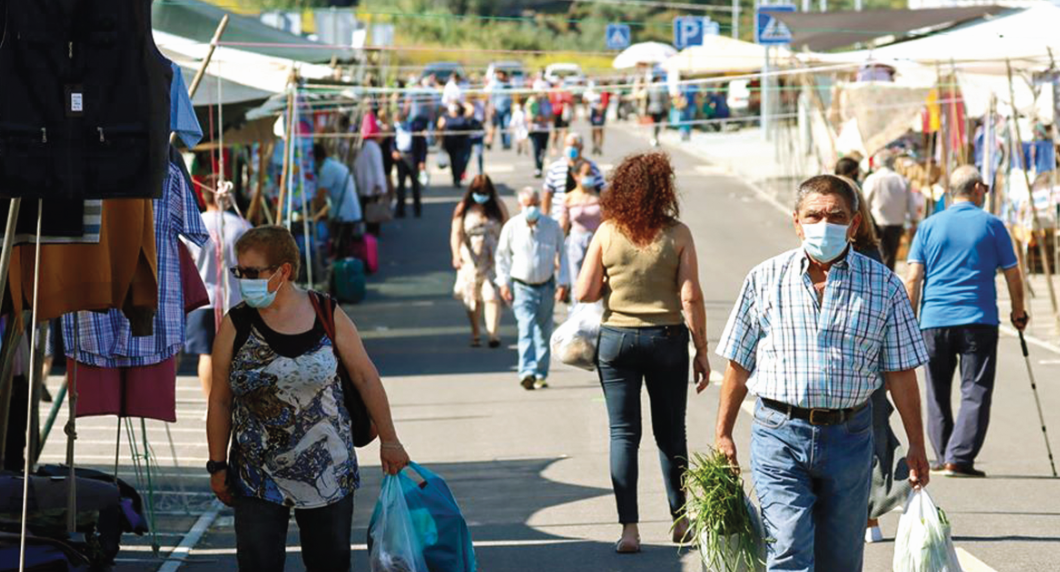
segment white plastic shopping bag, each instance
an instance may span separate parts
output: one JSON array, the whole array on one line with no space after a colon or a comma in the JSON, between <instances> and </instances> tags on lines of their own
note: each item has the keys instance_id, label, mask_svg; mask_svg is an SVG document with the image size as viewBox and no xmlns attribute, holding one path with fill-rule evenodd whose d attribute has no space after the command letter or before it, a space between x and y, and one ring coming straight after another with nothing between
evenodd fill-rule
<instances>
[{"instance_id":1,"label":"white plastic shopping bag","mask_svg":"<svg viewBox=\"0 0 1060 572\"><path fill-rule=\"evenodd\" d=\"M398 476L388 475L384 479L380 496L370 522L368 538L371 572L429 572L423 553L423 548L417 535L412 514L408 506Z\"/></svg>"},{"instance_id":2,"label":"white plastic shopping bag","mask_svg":"<svg viewBox=\"0 0 1060 572\"><path fill-rule=\"evenodd\" d=\"M904 512L900 520L895 540L893 567L894 572L961 572L961 567L952 541L950 524L944 512L935 505L930 496L923 488L911 492L905 505Z\"/></svg>"},{"instance_id":3,"label":"white plastic shopping bag","mask_svg":"<svg viewBox=\"0 0 1060 572\"><path fill-rule=\"evenodd\" d=\"M554 331L551 340L551 351L562 363L590 371L594 371L599 334L603 313L603 306L601 302L590 304L576 304L570 313L567 320Z\"/></svg>"}]
</instances>

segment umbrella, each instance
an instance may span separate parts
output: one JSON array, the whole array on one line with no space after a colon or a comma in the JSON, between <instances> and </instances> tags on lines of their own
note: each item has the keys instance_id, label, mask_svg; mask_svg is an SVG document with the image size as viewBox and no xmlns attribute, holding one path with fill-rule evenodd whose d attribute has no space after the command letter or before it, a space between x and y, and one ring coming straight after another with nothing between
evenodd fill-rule
<instances>
[{"instance_id":1,"label":"umbrella","mask_svg":"<svg viewBox=\"0 0 1060 572\"><path fill-rule=\"evenodd\" d=\"M614 60L613 65L614 69L626 69L635 67L642 64L658 64L668 59L676 54L677 50L670 45L657 42L645 42L632 45L620 53Z\"/></svg>"}]
</instances>

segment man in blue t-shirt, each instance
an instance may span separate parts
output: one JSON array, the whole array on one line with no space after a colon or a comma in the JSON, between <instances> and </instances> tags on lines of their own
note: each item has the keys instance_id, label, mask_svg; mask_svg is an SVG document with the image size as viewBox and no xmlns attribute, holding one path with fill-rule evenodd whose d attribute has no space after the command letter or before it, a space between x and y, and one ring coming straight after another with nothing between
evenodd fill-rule
<instances>
[{"instance_id":1,"label":"man in blue t-shirt","mask_svg":"<svg viewBox=\"0 0 1060 572\"><path fill-rule=\"evenodd\" d=\"M928 434L937 455L937 468L949 476L982 477L986 474L974 468L974 461L984 442L989 419L996 367L999 319L995 278L998 269L1003 270L1012 303L1011 323L1022 331L1030 320L1024 308L1022 279L1010 236L1001 220L981 209L988 189L975 166L962 166L955 170L950 181L952 206L924 221L915 237L908 258L907 292L916 311L923 283L923 303L920 309L920 321L930 358L927 370ZM961 373L961 407L955 421L951 406L952 379L959 362Z\"/></svg>"}]
</instances>

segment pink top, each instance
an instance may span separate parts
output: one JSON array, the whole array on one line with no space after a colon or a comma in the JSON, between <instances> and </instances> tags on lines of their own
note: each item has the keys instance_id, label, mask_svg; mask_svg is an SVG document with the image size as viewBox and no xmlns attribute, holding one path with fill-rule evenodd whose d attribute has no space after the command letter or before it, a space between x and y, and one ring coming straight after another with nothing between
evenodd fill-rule
<instances>
[{"instance_id":1,"label":"pink top","mask_svg":"<svg viewBox=\"0 0 1060 572\"><path fill-rule=\"evenodd\" d=\"M586 233L591 233L595 232L602 222L602 213L600 203L598 202L568 205L567 209L571 224L571 232Z\"/></svg>"}]
</instances>

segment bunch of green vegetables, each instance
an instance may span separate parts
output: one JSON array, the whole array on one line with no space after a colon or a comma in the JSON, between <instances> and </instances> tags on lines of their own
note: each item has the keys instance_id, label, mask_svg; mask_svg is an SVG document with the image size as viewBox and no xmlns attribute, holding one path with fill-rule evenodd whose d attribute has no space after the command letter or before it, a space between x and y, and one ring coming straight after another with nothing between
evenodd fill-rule
<instances>
[{"instance_id":1,"label":"bunch of green vegetables","mask_svg":"<svg viewBox=\"0 0 1060 572\"><path fill-rule=\"evenodd\" d=\"M763 541L760 530L752 516L738 467L732 466L723 453L712 450L705 454L695 453L683 478L687 499L683 512L690 524L689 541L698 548L705 567L709 570L729 572L758 569L762 563L760 552Z\"/></svg>"}]
</instances>

